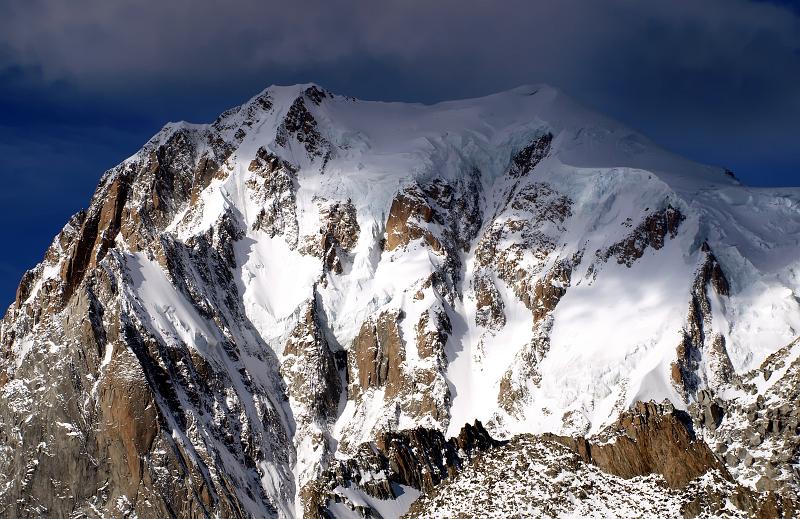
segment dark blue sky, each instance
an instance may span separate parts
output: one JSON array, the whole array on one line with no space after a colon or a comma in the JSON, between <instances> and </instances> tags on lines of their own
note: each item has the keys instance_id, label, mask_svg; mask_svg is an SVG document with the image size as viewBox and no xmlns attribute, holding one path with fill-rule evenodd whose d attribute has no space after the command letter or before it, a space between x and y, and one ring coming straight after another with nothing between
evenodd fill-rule
<instances>
[{"instance_id":1,"label":"dark blue sky","mask_svg":"<svg viewBox=\"0 0 800 519\"><path fill-rule=\"evenodd\" d=\"M658 3L629 0L540 2L523 0L489 2L456 0L312 1L285 2L254 0L221 3L213 0L175 0L168 2L77 0L0 0L0 222L0 307L11 301L21 274L40 260L50 241L71 215L85 206L102 172L131 155L168 120L205 122L268 85L314 81L333 91L362 98L427 102L486 94L526 83L548 82L596 109L637 128L664 146L695 160L728 167L745 183L756 186L800 186L800 4L791 1L709 0Z\"/></svg>"}]
</instances>

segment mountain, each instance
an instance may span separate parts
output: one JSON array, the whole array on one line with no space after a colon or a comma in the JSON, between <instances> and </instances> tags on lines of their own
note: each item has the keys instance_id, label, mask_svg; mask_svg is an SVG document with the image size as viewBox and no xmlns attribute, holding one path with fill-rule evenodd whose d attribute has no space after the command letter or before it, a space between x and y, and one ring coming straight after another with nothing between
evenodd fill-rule
<instances>
[{"instance_id":1,"label":"mountain","mask_svg":"<svg viewBox=\"0 0 800 519\"><path fill-rule=\"evenodd\" d=\"M789 517L798 512L800 434L800 189L758 189L744 186L729 172L676 157L625 126L587 110L548 85L527 86L487 97L428 105L358 101L311 85L269 88L208 124L169 123L129 159L105 173L87 209L75 215L55 238L40 264L26 273L0 327L0 515L7 517L344 517L673 516Z\"/></svg>"}]
</instances>

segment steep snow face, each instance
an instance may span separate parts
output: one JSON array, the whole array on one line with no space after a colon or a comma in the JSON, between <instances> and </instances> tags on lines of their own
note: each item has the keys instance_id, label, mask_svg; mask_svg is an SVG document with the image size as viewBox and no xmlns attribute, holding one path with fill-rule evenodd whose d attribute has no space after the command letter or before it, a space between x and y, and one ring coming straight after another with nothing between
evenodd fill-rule
<instances>
[{"instance_id":1,"label":"steep snow face","mask_svg":"<svg viewBox=\"0 0 800 519\"><path fill-rule=\"evenodd\" d=\"M381 431L426 426L454 434L478 418L497 436L530 433L593 434L637 400L670 400L680 409L693 401L701 388L727 392L737 375L750 370L800 335L800 189L749 189L719 169L696 164L664 151L634 131L583 108L547 85L526 86L488 97L427 105L360 101L327 92L314 85L269 88L207 125L169 123L138 152L104 177L86 221L69 223L3 323L4 343L10 341L14 362L5 366L11 378L42 343L24 309L43 306L49 285L62 283L69 299L77 283L92 284L91 269L117 272L121 314L171 351L185 348L190 358L178 362L207 362L217 371L227 396L213 397L215 413L210 419L200 407L189 422L166 421L198 465L215 456L231 466L241 464L222 433L235 410L237 426L258 439L290 437L291 457L265 446L236 476L243 507L258 516L260 491L274 513L288 518L310 505L304 490L335 458L346 458ZM176 396L186 408L199 405L191 383ZM113 186L125 195L119 205L105 200ZM103 360L98 380L109 370L110 357Z\"/></svg>"}]
</instances>

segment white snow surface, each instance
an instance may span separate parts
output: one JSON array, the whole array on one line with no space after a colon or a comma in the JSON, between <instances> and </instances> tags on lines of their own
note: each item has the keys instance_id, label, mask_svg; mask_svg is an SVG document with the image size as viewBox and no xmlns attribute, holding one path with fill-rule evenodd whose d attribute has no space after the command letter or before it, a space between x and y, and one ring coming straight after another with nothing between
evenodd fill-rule
<instances>
[{"instance_id":1,"label":"white snow surface","mask_svg":"<svg viewBox=\"0 0 800 519\"><path fill-rule=\"evenodd\" d=\"M400 490L398 499L384 500L374 497L355 486L344 487L340 486L334 489L334 493L340 495L353 505L360 507L369 508L377 512L385 519L396 519L403 516L408 510L412 503L421 495L420 491L412 487L404 485L398 485ZM343 503L329 502L327 506L329 511L338 519L358 519L362 516Z\"/></svg>"}]
</instances>

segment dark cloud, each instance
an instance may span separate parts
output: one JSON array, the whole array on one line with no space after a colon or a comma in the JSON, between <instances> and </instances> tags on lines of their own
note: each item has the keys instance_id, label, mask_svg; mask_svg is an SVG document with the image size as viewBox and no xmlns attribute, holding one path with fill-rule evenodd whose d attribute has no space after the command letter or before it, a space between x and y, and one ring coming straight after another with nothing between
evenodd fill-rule
<instances>
[{"instance_id":1,"label":"dark cloud","mask_svg":"<svg viewBox=\"0 0 800 519\"><path fill-rule=\"evenodd\" d=\"M691 2L589 1L540 1L386 0L381 2L308 0L299 2L190 0L162 2L83 0L13 0L0 21L0 66L35 70L42 81L62 81L86 92L107 93L151 103L154 97L168 104L170 96L184 98L187 89L198 99L213 97L220 89L251 92L269 82L301 76L322 82L330 76L350 94L368 97L394 97L427 101L480 94L536 81L549 82L594 105L646 127L648 118L660 119L662 125L683 124L707 131L742 125L768 133L775 122L784 127L800 112L800 18L787 2L750 2L742 0L703 0ZM336 77L336 70L355 75L356 82ZM399 80L406 87L401 91L392 82Z\"/></svg>"},{"instance_id":2,"label":"dark cloud","mask_svg":"<svg viewBox=\"0 0 800 519\"><path fill-rule=\"evenodd\" d=\"M527 80L533 75L570 84L595 77L612 79L608 74L637 75L627 65L666 65L687 73L725 67L738 77L764 73L773 64L797 66L795 51L800 47L800 24L791 11L780 5L739 0L653 3L623 0L538 2L515 0L497 2L452 0L318 1L283 2L256 0L221 2L214 0L174 0L167 2L76 0L67 3L55 0L13 0L0 24L5 64L39 68L46 78L67 80L91 89L150 86L150 82L222 84L269 74L270 69L297 70L356 60L379 60L428 74L419 78L421 83L453 77L477 81L474 90ZM764 52L772 58L764 63Z\"/></svg>"},{"instance_id":3,"label":"dark cloud","mask_svg":"<svg viewBox=\"0 0 800 519\"><path fill-rule=\"evenodd\" d=\"M800 185L800 10L796 1L696 0L692 2L480 0L307 0L291 2L268 0L173 0L158 2L135 0L5 0L0 8L0 183L0 219L7 223L0 242L19 241L19 252L0 259L0 298L23 270L37 259L59 225L85 203L101 171L133 152L167 120L207 121L271 83L317 82L332 90L362 98L427 102L480 95L532 82L549 82L593 107L638 128L666 147L695 159L729 167L748 183L759 185ZM10 265L19 272L7 275Z\"/></svg>"}]
</instances>

